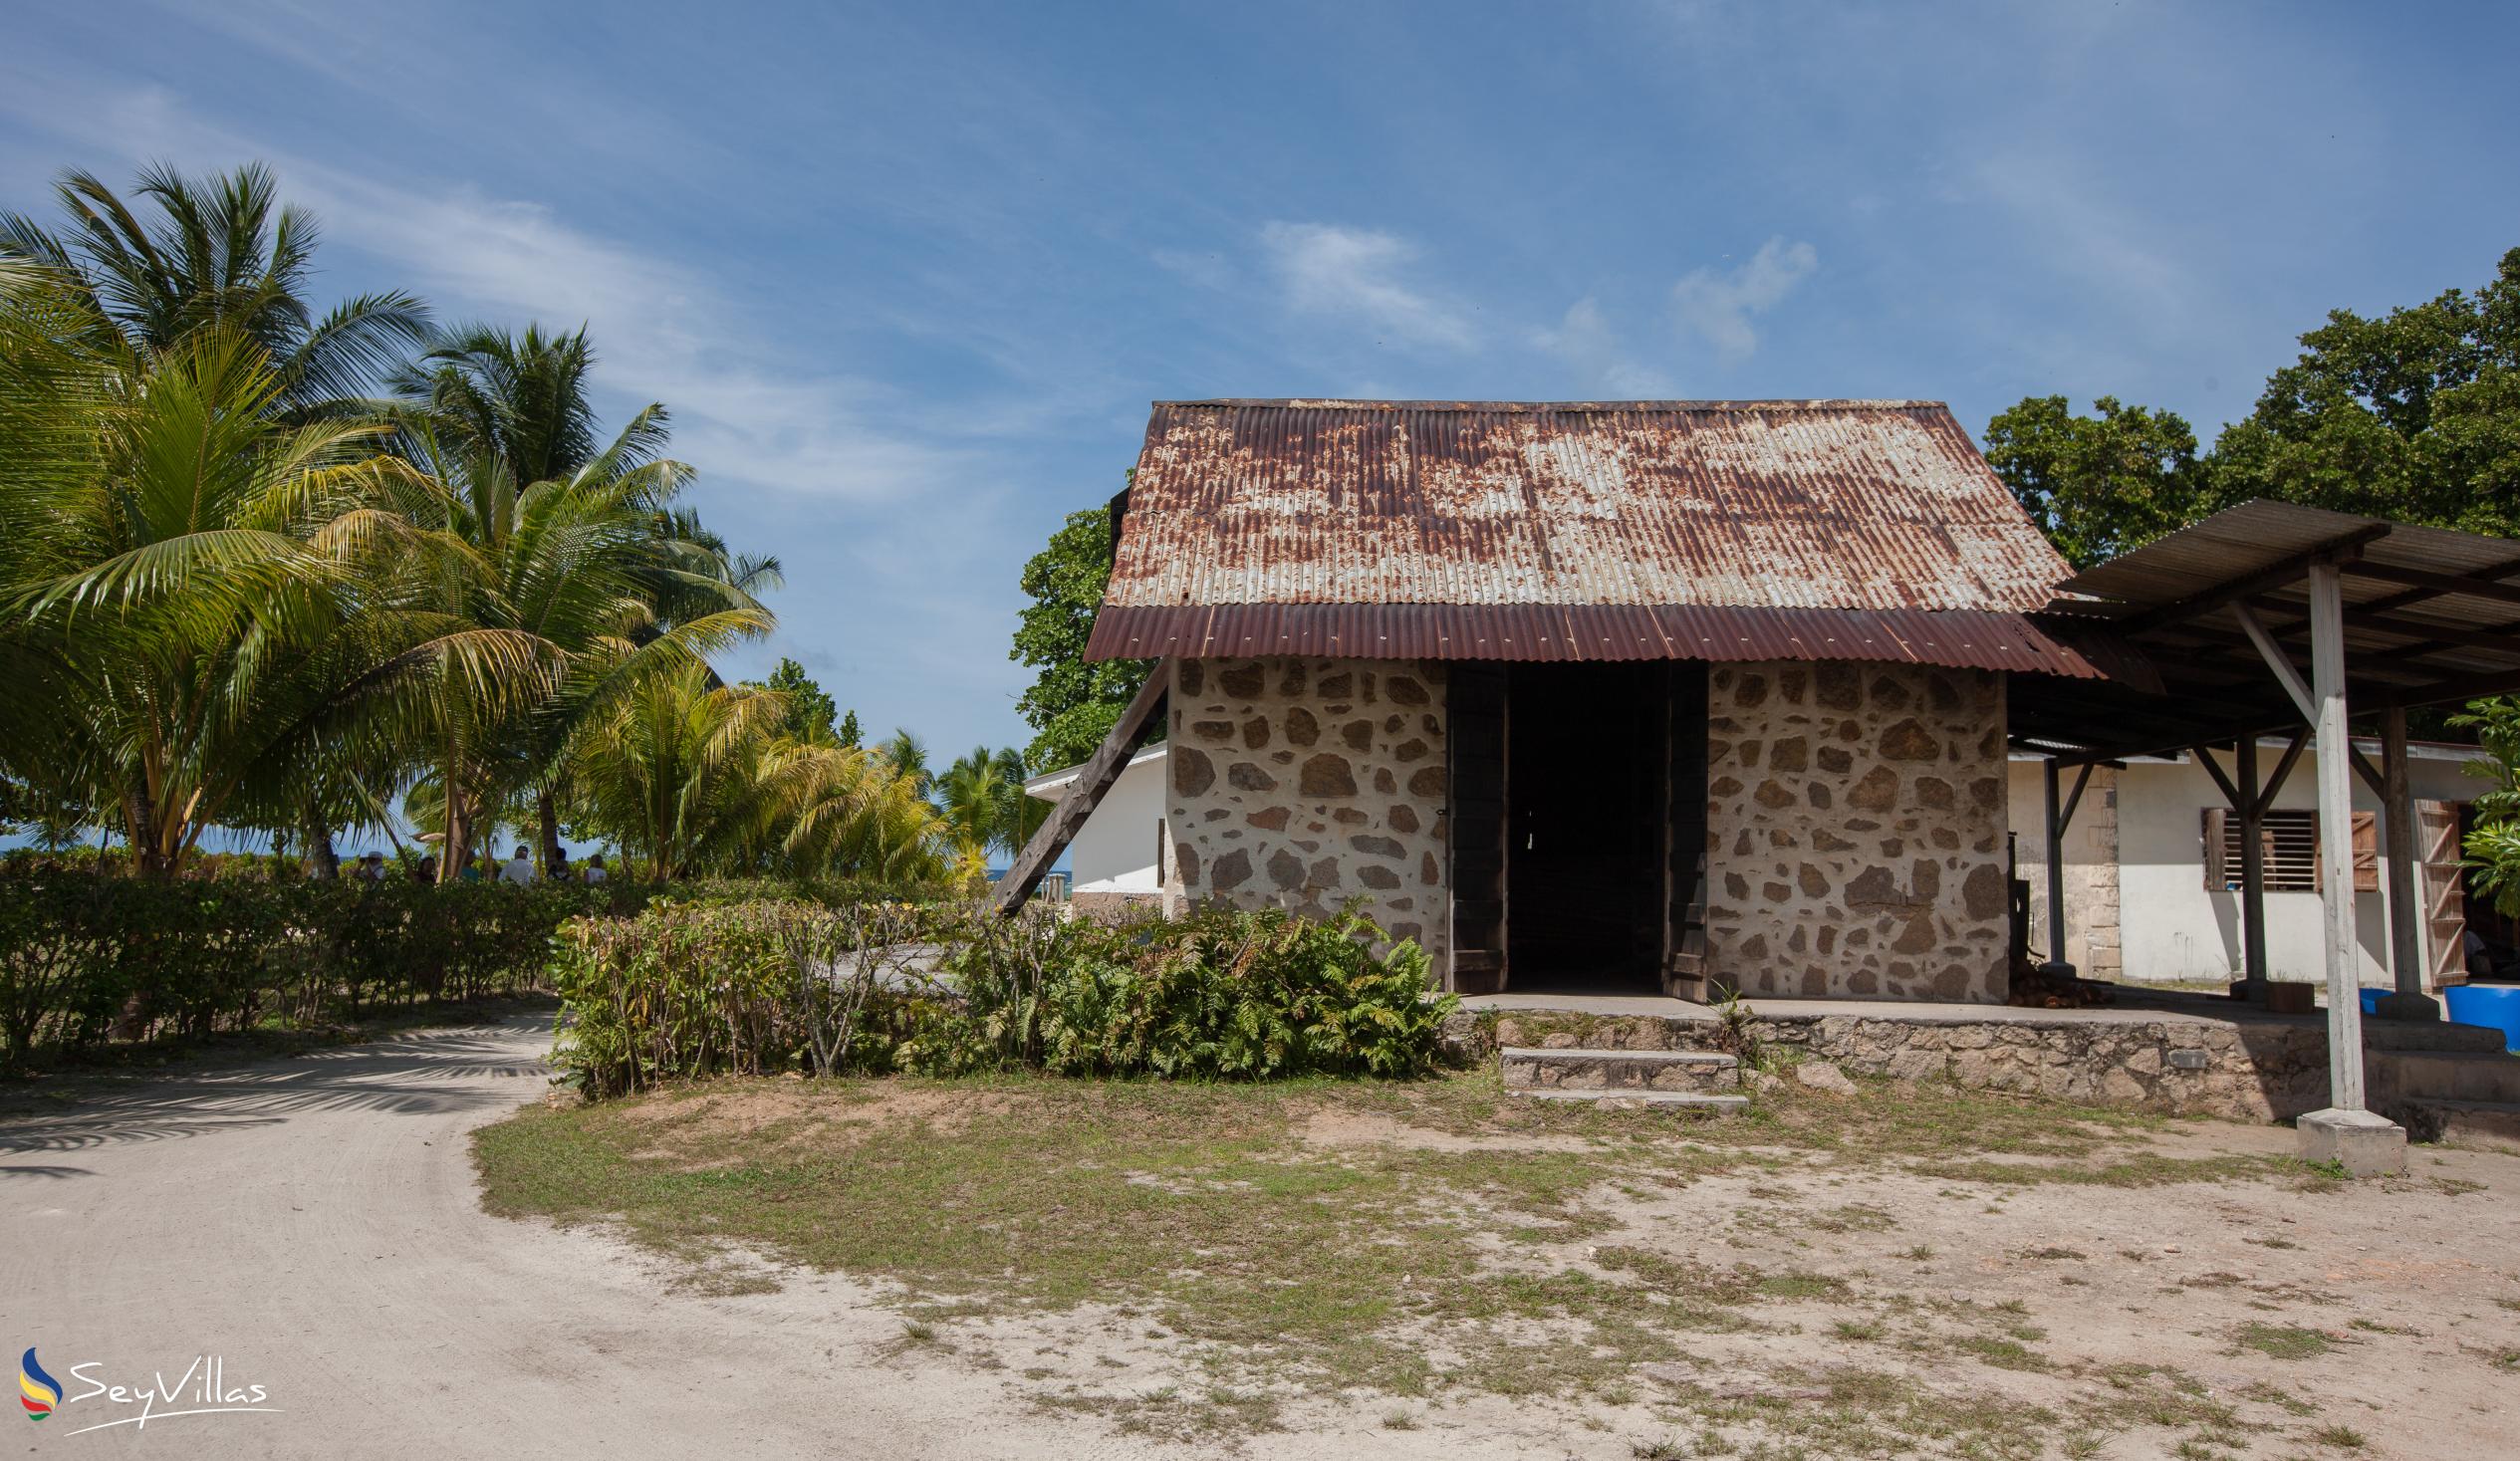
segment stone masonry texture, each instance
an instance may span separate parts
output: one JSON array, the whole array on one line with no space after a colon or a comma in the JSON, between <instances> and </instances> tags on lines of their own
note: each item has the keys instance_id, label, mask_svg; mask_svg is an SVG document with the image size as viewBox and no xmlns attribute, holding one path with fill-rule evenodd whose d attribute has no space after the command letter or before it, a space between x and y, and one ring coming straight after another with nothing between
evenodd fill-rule
<instances>
[{"instance_id":1,"label":"stone masonry texture","mask_svg":"<svg viewBox=\"0 0 2520 1461\"><path fill-rule=\"evenodd\" d=\"M1415 939L1444 972L1447 930L1444 683L1441 663L1290 657L1179 659L1169 699L1169 805L1175 877L1187 898L1328 915L1359 893L1372 898L1365 911L1395 939Z\"/></svg>"},{"instance_id":2,"label":"stone masonry texture","mask_svg":"<svg viewBox=\"0 0 2520 1461\"><path fill-rule=\"evenodd\" d=\"M1843 661L1717 664L1709 669L1708 824L1708 947L1710 976L1747 994L2001 1002L2008 996L2004 682L1996 672Z\"/></svg>"}]
</instances>

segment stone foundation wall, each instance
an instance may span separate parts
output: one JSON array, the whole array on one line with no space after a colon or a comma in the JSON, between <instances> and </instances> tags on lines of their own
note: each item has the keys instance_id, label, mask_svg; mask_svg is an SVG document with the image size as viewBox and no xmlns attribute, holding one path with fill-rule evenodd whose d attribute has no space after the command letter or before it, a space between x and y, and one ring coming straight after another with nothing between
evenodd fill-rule
<instances>
[{"instance_id":1,"label":"stone foundation wall","mask_svg":"<svg viewBox=\"0 0 2520 1461\"><path fill-rule=\"evenodd\" d=\"M2324 1026L2314 1022L2241 1026L2197 1021L2136 1021L2069 1018L1937 1019L1798 1015L1753 1018L1749 1030L1763 1045L1834 1063L1851 1074L2036 1096L2083 1103L2256 1122L2282 1121L2330 1102ZM1481 1015L1465 1012L1446 1024L1446 1046L1463 1059L1483 1058L1499 1045L1595 1049L1710 1049L1720 1029L1713 1021L1544 1012Z\"/></svg>"},{"instance_id":2,"label":"stone foundation wall","mask_svg":"<svg viewBox=\"0 0 2520 1461\"><path fill-rule=\"evenodd\" d=\"M1709 669L1708 970L1713 979L1752 994L2001 1002L2008 996L2004 681L1995 671L1834 661L1721 664Z\"/></svg>"},{"instance_id":3,"label":"stone foundation wall","mask_svg":"<svg viewBox=\"0 0 2520 1461\"><path fill-rule=\"evenodd\" d=\"M1429 952L1438 975L1447 967L1447 928L1443 666L1432 662L1267 657L1179 660L1170 697L1169 810L1175 876L1190 901L1218 898L1246 907L1274 905L1323 916L1357 893L1373 898L1367 910L1394 939L1413 938Z\"/></svg>"},{"instance_id":4,"label":"stone foundation wall","mask_svg":"<svg viewBox=\"0 0 2520 1461\"><path fill-rule=\"evenodd\" d=\"M1075 915L1118 922L1136 915L1162 912L1164 905L1164 894L1157 892L1085 891L1072 894L1070 906Z\"/></svg>"}]
</instances>

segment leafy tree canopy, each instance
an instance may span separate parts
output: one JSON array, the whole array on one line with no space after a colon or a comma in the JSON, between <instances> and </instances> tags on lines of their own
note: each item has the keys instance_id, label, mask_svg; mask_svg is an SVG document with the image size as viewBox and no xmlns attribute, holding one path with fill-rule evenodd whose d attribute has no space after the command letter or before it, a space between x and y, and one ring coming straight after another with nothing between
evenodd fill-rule
<instances>
[{"instance_id":1,"label":"leafy tree canopy","mask_svg":"<svg viewBox=\"0 0 2520 1461\"><path fill-rule=\"evenodd\" d=\"M1986 431L1986 459L2068 562L2079 569L2103 561L2206 514L2207 486L2192 427L2174 412L2126 405L2107 395L2095 401L2096 416L2073 415L2064 396L2029 397L1992 419Z\"/></svg>"},{"instance_id":2,"label":"leafy tree canopy","mask_svg":"<svg viewBox=\"0 0 2520 1461\"><path fill-rule=\"evenodd\" d=\"M766 680L747 683L781 694L787 704L781 727L784 734L798 741L856 746L856 736L838 737L835 727L836 701L792 658L782 657ZM855 717L852 711L850 730L855 731Z\"/></svg>"},{"instance_id":3,"label":"leafy tree canopy","mask_svg":"<svg viewBox=\"0 0 2520 1461\"><path fill-rule=\"evenodd\" d=\"M2116 555L2229 505L2258 497L2502 536L2520 536L2520 247L2502 256L2495 278L2473 294L2454 288L2427 302L2370 318L2340 309L2302 339L2298 361L2274 372L2250 416L2229 426L2201 456L2189 424L2173 413L2100 398L2092 415L2072 414L2063 396L2029 397L1993 418L1986 433L1986 459L2068 560L2079 567Z\"/></svg>"},{"instance_id":4,"label":"leafy tree canopy","mask_svg":"<svg viewBox=\"0 0 2520 1461\"><path fill-rule=\"evenodd\" d=\"M1018 699L1018 710L1038 734L1024 752L1024 763L1041 771L1070 766L1088 759L1145 680L1151 660L1086 662L1084 652L1111 574L1114 549L1109 513L1100 507L1071 514L1023 570L1019 586L1034 602L1023 610L1009 656L1039 671L1032 686Z\"/></svg>"}]
</instances>

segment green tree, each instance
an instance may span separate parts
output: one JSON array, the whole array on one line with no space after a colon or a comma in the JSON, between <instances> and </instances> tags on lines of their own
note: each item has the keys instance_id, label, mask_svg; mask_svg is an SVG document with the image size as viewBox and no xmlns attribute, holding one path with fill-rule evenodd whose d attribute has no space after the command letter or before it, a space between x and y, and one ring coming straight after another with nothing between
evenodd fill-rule
<instances>
[{"instance_id":1,"label":"green tree","mask_svg":"<svg viewBox=\"0 0 2520 1461\"><path fill-rule=\"evenodd\" d=\"M837 707L832 697L792 658L782 657L766 679L752 686L782 694L787 705L782 728L785 734L799 741L856 745L856 738L838 738L834 722Z\"/></svg>"},{"instance_id":2,"label":"green tree","mask_svg":"<svg viewBox=\"0 0 2520 1461\"><path fill-rule=\"evenodd\" d=\"M436 484L383 451L384 427L340 419L291 424L282 402L288 379L249 334L212 324L145 358L110 344L108 356L51 382L66 430L23 433L43 407L14 401L0 413L0 458L8 463L12 491L0 496L1 657L12 689L0 725L0 759L52 796L115 814L142 871L171 874L210 826L259 808L280 808L337 767L381 764L424 712L426 680L443 674L503 696L535 673L531 654L510 638L468 634L420 607L417 587L461 566L462 545L413 521L407 507L436 495ZM19 331L48 290L21 277L8 302L0 397L13 396L48 345Z\"/></svg>"},{"instance_id":3,"label":"green tree","mask_svg":"<svg viewBox=\"0 0 2520 1461\"><path fill-rule=\"evenodd\" d=\"M2095 415L2076 415L2064 396L2028 397L1992 419L1985 433L1985 459L2065 559L2078 569L2106 560L2209 513L2207 478L2192 427L2175 413L2125 404L2108 395L2095 400Z\"/></svg>"},{"instance_id":4,"label":"green tree","mask_svg":"<svg viewBox=\"0 0 2520 1461\"><path fill-rule=\"evenodd\" d=\"M224 174L191 179L161 165L142 172L133 195L154 207L150 221L90 172L61 173L55 189L66 227L57 233L20 214L0 214L0 255L14 254L45 268L75 294L91 348L112 344L145 361L208 326L234 331L260 348L275 385L271 406L295 417L363 410L365 396L427 333L427 311L415 297L396 291L356 296L318 317L305 299L321 229L307 210L278 204L276 176L259 162Z\"/></svg>"},{"instance_id":5,"label":"green tree","mask_svg":"<svg viewBox=\"0 0 2520 1461\"><path fill-rule=\"evenodd\" d=\"M555 335L530 324L521 335L477 324L450 331L394 382L404 404L407 451L463 485L453 527L475 546L489 570L466 605L493 622L535 633L555 654L560 677L532 715L494 727L473 726L484 739L467 754L450 745L438 769L459 769L458 799L447 803L449 851L440 875L455 876L460 860L456 832L504 807L511 796L527 798L543 867L557 864L569 759L564 753L582 722L652 656L641 652L670 637L690 652L767 629L770 619L752 591L776 578L776 561L735 559L677 500L694 475L687 465L664 456L670 421L661 402L644 406L607 442L588 396L596 358L585 331Z\"/></svg>"},{"instance_id":6,"label":"green tree","mask_svg":"<svg viewBox=\"0 0 2520 1461\"><path fill-rule=\"evenodd\" d=\"M789 707L775 690L713 684L704 664L697 662L642 677L613 704L581 748L580 818L617 840L660 879L710 872L844 872L897 879L931 878L944 872L936 812L880 755L798 740L781 733Z\"/></svg>"},{"instance_id":7,"label":"green tree","mask_svg":"<svg viewBox=\"0 0 2520 1461\"><path fill-rule=\"evenodd\" d=\"M843 716L835 733L836 742L845 748L857 749L863 745L863 733L857 713L853 708Z\"/></svg>"},{"instance_id":8,"label":"green tree","mask_svg":"<svg viewBox=\"0 0 2520 1461\"><path fill-rule=\"evenodd\" d=\"M2520 247L2503 254L2495 278L2472 295L2457 289L2376 319L2341 310L2301 339L2301 357L2272 376L2251 415L2223 432L2211 460L2218 493L2225 502L2260 497L2503 536L2520 535Z\"/></svg>"},{"instance_id":9,"label":"green tree","mask_svg":"<svg viewBox=\"0 0 2520 1461\"><path fill-rule=\"evenodd\" d=\"M1044 769L1063 767L1085 761L1108 734L1146 678L1153 661L1114 660L1090 663L1083 656L1111 575L1115 548L1108 511L1098 508L1069 515L1042 551L1026 563L1019 584L1033 603L1022 610L1009 657L1037 670L1034 682L1018 700L1018 712L1038 733L1023 754L1028 765Z\"/></svg>"}]
</instances>

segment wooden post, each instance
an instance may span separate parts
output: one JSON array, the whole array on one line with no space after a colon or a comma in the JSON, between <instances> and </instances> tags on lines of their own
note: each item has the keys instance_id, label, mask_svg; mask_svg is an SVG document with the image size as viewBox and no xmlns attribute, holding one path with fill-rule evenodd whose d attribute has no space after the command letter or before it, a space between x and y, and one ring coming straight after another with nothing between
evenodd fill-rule
<instances>
[{"instance_id":1,"label":"wooden post","mask_svg":"<svg viewBox=\"0 0 2520 1461\"><path fill-rule=\"evenodd\" d=\"M2059 762L2052 756L2045 761L2046 868L2048 943L2051 964L2066 963L2066 933L2063 867L2064 815L2061 802Z\"/></svg>"},{"instance_id":2,"label":"wooden post","mask_svg":"<svg viewBox=\"0 0 2520 1461\"><path fill-rule=\"evenodd\" d=\"M2236 745L2241 851L2241 918L2243 931L2245 998L2263 1001L2269 980L2264 897L2264 849L2257 739L2253 734L2240 737Z\"/></svg>"},{"instance_id":3,"label":"wooden post","mask_svg":"<svg viewBox=\"0 0 2520 1461\"><path fill-rule=\"evenodd\" d=\"M2387 902L2394 994L2380 1001L2379 1013L2392 1019L2439 1019L2441 1005L2425 993L2428 914L2421 892L2421 869L2417 863L2415 812L2407 754L2407 722L2404 708L2393 707L2386 712L2383 730L2383 825L2388 871Z\"/></svg>"},{"instance_id":4,"label":"wooden post","mask_svg":"<svg viewBox=\"0 0 2520 1461\"><path fill-rule=\"evenodd\" d=\"M2311 565L2307 579L2312 630L2312 698L2314 702L2325 962L2327 979L2332 1110L2354 1112L2366 1110L2358 951L2354 901L2352 836L2352 775L2345 679L2341 575L2333 561Z\"/></svg>"},{"instance_id":5,"label":"wooden post","mask_svg":"<svg viewBox=\"0 0 2520 1461\"><path fill-rule=\"evenodd\" d=\"M1147 679L1032 839L1027 843L998 886L996 901L999 913L1010 916L1021 907L1130 763L1132 756L1158 724L1172 674L1172 661L1164 658L1151 666Z\"/></svg>"}]
</instances>

